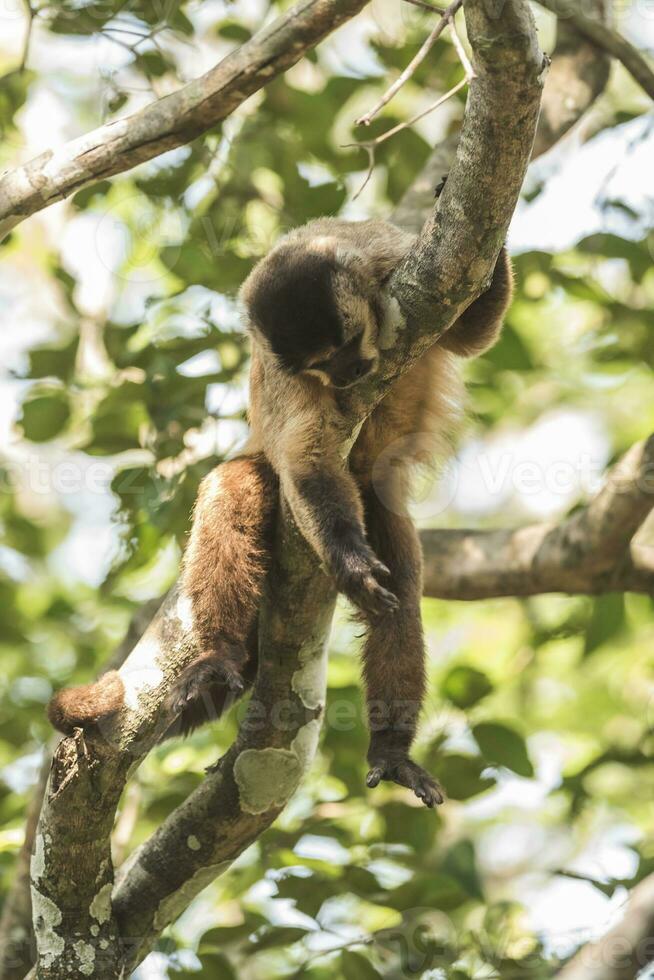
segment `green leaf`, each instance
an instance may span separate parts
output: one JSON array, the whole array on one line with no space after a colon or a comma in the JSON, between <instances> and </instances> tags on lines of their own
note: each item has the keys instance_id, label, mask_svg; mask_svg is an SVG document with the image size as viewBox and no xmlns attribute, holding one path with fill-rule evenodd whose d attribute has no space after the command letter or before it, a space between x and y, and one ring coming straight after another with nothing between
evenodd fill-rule
<instances>
[{"instance_id":1,"label":"green leaf","mask_svg":"<svg viewBox=\"0 0 654 980\"><path fill-rule=\"evenodd\" d=\"M200 952L200 957L202 964L202 970L192 972L184 970L178 971L171 969L170 974L172 980L208 980L236 980L237 974L224 954L211 952L207 953Z\"/></svg>"},{"instance_id":2,"label":"green leaf","mask_svg":"<svg viewBox=\"0 0 654 980\"><path fill-rule=\"evenodd\" d=\"M282 927L270 926L264 928L252 942L251 948L257 951L277 946L289 946L301 939L307 934L308 930L300 927Z\"/></svg>"},{"instance_id":3,"label":"green leaf","mask_svg":"<svg viewBox=\"0 0 654 980\"><path fill-rule=\"evenodd\" d=\"M68 397L65 391L55 389L46 394L36 394L28 397L22 406L22 412L18 422L26 439L35 442L45 442L54 438L64 429L70 417L70 409Z\"/></svg>"},{"instance_id":4,"label":"green leaf","mask_svg":"<svg viewBox=\"0 0 654 980\"><path fill-rule=\"evenodd\" d=\"M504 766L521 776L529 778L534 774L533 767L528 755L525 739L516 731L502 724L494 723L482 723L473 727L473 734L486 761L491 764Z\"/></svg>"},{"instance_id":5,"label":"green leaf","mask_svg":"<svg viewBox=\"0 0 654 980\"><path fill-rule=\"evenodd\" d=\"M624 593L611 593L593 600L591 616L587 626L583 657L589 656L602 646L620 634L626 626Z\"/></svg>"},{"instance_id":6,"label":"green leaf","mask_svg":"<svg viewBox=\"0 0 654 980\"><path fill-rule=\"evenodd\" d=\"M377 980L380 976L379 972L374 968L370 960L361 953L351 950L344 950L341 955L341 967L344 980Z\"/></svg>"},{"instance_id":7,"label":"green leaf","mask_svg":"<svg viewBox=\"0 0 654 980\"><path fill-rule=\"evenodd\" d=\"M459 665L452 668L441 683L441 693L456 706L461 709L469 708L493 691L493 687L487 676L482 672L474 668L463 665Z\"/></svg>"},{"instance_id":8,"label":"green leaf","mask_svg":"<svg viewBox=\"0 0 654 980\"><path fill-rule=\"evenodd\" d=\"M453 755L448 755L438 761L434 769L449 798L460 800L464 800L483 792L495 784L495 780L491 777L482 777L481 773L485 767L484 761L475 756Z\"/></svg>"},{"instance_id":9,"label":"green leaf","mask_svg":"<svg viewBox=\"0 0 654 980\"><path fill-rule=\"evenodd\" d=\"M69 381L73 375L79 342L77 335L68 345L61 347L35 347L29 353L29 368L26 376L34 378L54 377L62 381Z\"/></svg>"},{"instance_id":10,"label":"green leaf","mask_svg":"<svg viewBox=\"0 0 654 980\"><path fill-rule=\"evenodd\" d=\"M471 841L462 840L449 849L443 863L443 869L460 883L471 896L480 900L484 900L482 886L476 864L475 850Z\"/></svg>"}]
</instances>

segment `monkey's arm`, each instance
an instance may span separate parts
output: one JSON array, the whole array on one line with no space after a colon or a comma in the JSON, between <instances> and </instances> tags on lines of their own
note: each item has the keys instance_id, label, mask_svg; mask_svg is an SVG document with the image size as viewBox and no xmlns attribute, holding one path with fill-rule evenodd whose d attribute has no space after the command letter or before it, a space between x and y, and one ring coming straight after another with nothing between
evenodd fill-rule
<instances>
[{"instance_id":1,"label":"monkey's arm","mask_svg":"<svg viewBox=\"0 0 654 980\"><path fill-rule=\"evenodd\" d=\"M313 547L334 579L337 589L373 617L397 609L397 598L378 581L386 581L390 572L376 556L366 539L361 498L354 479L335 453L319 453L315 451L306 453L295 451L286 458L281 469L281 486L295 520L302 533Z\"/></svg>"},{"instance_id":2,"label":"monkey's arm","mask_svg":"<svg viewBox=\"0 0 654 980\"><path fill-rule=\"evenodd\" d=\"M499 339L505 313L511 301L513 286L512 264L504 245L499 255L490 287L471 304L452 326L439 340L439 345L460 356L469 357L477 356L492 346Z\"/></svg>"}]
</instances>

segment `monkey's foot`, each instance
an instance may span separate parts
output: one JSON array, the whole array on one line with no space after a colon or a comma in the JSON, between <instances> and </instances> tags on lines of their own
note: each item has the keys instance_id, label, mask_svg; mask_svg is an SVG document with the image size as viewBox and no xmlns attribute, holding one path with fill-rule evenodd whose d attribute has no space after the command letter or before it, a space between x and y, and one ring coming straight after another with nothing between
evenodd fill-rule
<instances>
[{"instance_id":1,"label":"monkey's foot","mask_svg":"<svg viewBox=\"0 0 654 980\"><path fill-rule=\"evenodd\" d=\"M241 695L245 689L245 685L241 676L232 664L216 659L196 661L190 665L182 672L171 693L171 704L174 710L181 712L192 701L197 701L209 687L216 685L223 687L237 696Z\"/></svg>"},{"instance_id":2,"label":"monkey's foot","mask_svg":"<svg viewBox=\"0 0 654 980\"><path fill-rule=\"evenodd\" d=\"M217 653L201 656L186 668L175 683L169 695L169 705L171 713L182 716L191 706L205 702L210 690L219 687L235 697L239 697L244 693L245 685L242 676L232 662Z\"/></svg>"},{"instance_id":3,"label":"monkey's foot","mask_svg":"<svg viewBox=\"0 0 654 980\"><path fill-rule=\"evenodd\" d=\"M386 758L376 758L366 778L366 783L369 788L374 788L383 780L394 782L411 790L428 808L432 808L444 802L444 795L440 786L427 771L417 764L407 756L400 758L390 756Z\"/></svg>"},{"instance_id":4,"label":"monkey's foot","mask_svg":"<svg viewBox=\"0 0 654 980\"><path fill-rule=\"evenodd\" d=\"M399 608L399 601L394 593L384 587L379 580L386 581L390 578L390 570L373 555L371 557L355 555L349 556L341 573L337 578L337 586L342 593L371 618L378 619L385 615L395 613Z\"/></svg>"}]
</instances>

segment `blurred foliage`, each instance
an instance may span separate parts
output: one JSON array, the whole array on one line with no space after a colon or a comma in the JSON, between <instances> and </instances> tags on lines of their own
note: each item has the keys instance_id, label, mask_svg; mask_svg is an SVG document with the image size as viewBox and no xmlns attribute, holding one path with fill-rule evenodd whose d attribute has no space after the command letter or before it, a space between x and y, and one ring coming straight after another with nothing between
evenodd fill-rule
<instances>
[{"instance_id":1,"label":"blurred foliage","mask_svg":"<svg viewBox=\"0 0 654 980\"><path fill-rule=\"evenodd\" d=\"M367 194L352 202L368 165L364 153L353 147L353 121L415 53L431 23L428 13L386 4L276 81L219 129L160 159L79 192L66 207L26 222L2 248L0 290L17 304L2 391L17 408L11 434L2 442L0 684L0 884L5 894L20 841L25 807L49 730L42 711L54 687L90 679L120 641L138 604L162 593L175 576L198 483L244 436L247 351L234 297L250 266L284 230L321 214L386 215L419 171L431 144L462 116L462 101L383 144ZM450 801L437 815L422 809L399 788L364 789L366 738L353 626L342 613L334 629L324 739L312 773L274 827L201 896L160 942L148 976L320 980L399 978L543 978L585 938L576 928L608 915L608 902L654 867L650 803L654 786L654 650L651 600L638 596L551 597L466 604L424 601L430 657L430 698L416 754L441 777ZM652 365L654 361L652 239L632 203L612 194L600 203L611 222L557 254L531 250L516 257L516 296L502 339L490 355L468 366L470 420L465 445L515 446L549 418L564 443L580 418L601 434L600 468L654 428ZM173 88L249 37L266 14L266 5L116 1L37 3L27 69L0 48L1 164L24 158L36 112L65 120L65 139ZM157 749L134 776L120 830L134 848L183 800L234 736L241 706L223 723ZM411 116L461 76L456 55L447 38L371 128L373 135ZM470 513L460 501L432 522L516 524L535 515L516 491ZM624 74L618 72L594 125L605 132L636 118L645 107ZM551 912L560 893L564 909L588 909L568 924ZM580 490L548 511L555 519L580 501ZM535 203L547 187L547 174L526 195Z\"/></svg>"}]
</instances>

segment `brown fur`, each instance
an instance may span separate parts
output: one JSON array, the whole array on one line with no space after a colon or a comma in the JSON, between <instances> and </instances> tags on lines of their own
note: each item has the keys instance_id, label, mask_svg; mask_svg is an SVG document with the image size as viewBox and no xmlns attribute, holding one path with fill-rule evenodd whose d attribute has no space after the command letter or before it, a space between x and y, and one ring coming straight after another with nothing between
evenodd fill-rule
<instances>
[{"instance_id":1,"label":"brown fur","mask_svg":"<svg viewBox=\"0 0 654 980\"><path fill-rule=\"evenodd\" d=\"M102 675L96 682L63 690L57 693L49 703L47 711L50 722L57 730L69 735L77 728L89 729L98 726L105 720L111 719L123 706L124 694L123 682L115 670Z\"/></svg>"},{"instance_id":2,"label":"brown fur","mask_svg":"<svg viewBox=\"0 0 654 980\"><path fill-rule=\"evenodd\" d=\"M241 290L253 340L250 392L251 438L244 456L216 469L202 484L184 565L183 586L192 601L201 655L182 677L172 697L184 731L222 710L227 702L250 685L256 672L256 615L268 565L279 483L300 529L334 577L337 586L358 606L368 627L363 659L371 729L369 786L387 778L409 787L430 807L443 800L436 782L408 757L425 691L424 647L420 614L422 563L417 535L406 509L410 485L406 464L429 448L442 455L461 408L461 388L454 355L476 356L496 341L511 294L511 267L503 248L491 285L424 356L400 378L363 424L346 466L338 453L345 434L337 387L355 377L358 364L375 369L379 335L392 326L393 311L383 284L414 242L414 237L382 221L353 223L321 218L289 234L254 269ZM284 349L283 361L277 357L277 341Z\"/></svg>"}]
</instances>

